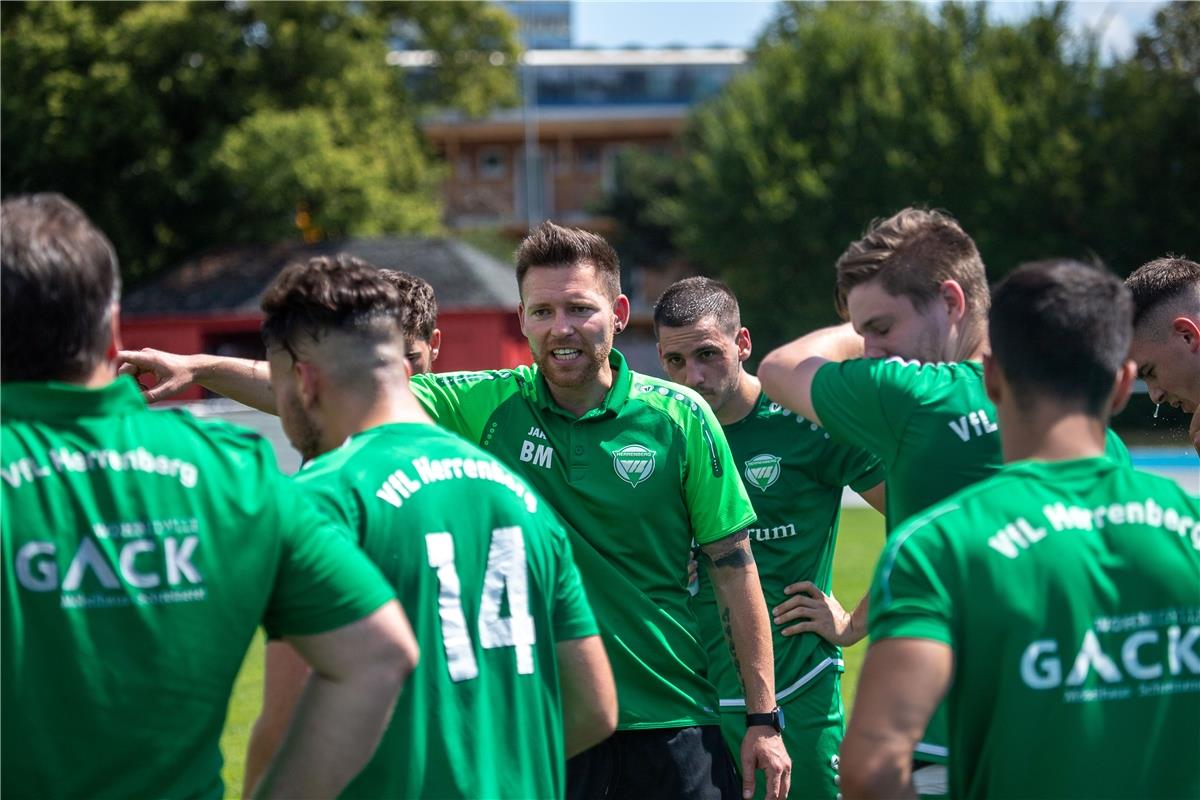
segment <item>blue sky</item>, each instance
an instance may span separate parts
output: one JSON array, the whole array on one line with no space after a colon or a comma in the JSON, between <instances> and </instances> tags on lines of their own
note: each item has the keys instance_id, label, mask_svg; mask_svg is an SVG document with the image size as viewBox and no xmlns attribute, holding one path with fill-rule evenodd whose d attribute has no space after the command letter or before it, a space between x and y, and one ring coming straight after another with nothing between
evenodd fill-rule
<instances>
[{"instance_id":1,"label":"blue sky","mask_svg":"<svg viewBox=\"0 0 1200 800\"><path fill-rule=\"evenodd\" d=\"M573 11L573 33L576 46L616 47L631 44L645 46L725 44L735 46L749 46L774 13L775 3L756 0L698 2L694 0L575 0ZM1107 55L1126 55L1132 47L1135 34L1148 27L1160 2L1072 2L1070 12L1074 26L1103 30L1103 52ZM988 7L994 19L1015 19L1029 14L1038 4L1031 2L993 2Z\"/></svg>"}]
</instances>

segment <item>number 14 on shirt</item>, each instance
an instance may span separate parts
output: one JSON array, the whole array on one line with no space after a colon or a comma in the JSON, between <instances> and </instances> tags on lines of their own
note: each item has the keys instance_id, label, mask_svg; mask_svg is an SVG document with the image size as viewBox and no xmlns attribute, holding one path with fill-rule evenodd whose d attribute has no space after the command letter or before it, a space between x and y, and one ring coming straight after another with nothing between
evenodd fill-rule
<instances>
[{"instance_id":1,"label":"number 14 on shirt","mask_svg":"<svg viewBox=\"0 0 1200 800\"><path fill-rule=\"evenodd\" d=\"M528 609L528 578L523 535L519 526L493 529L482 591L478 624L480 643L484 649L515 646L518 674L530 674L534 671L533 646L536 642L534 623ZM439 613L449 674L455 683L477 678L479 671L461 602L462 587L455 565L454 539L448 531L425 534L429 565L436 570L439 583ZM500 618L501 596L507 590L510 617Z\"/></svg>"}]
</instances>

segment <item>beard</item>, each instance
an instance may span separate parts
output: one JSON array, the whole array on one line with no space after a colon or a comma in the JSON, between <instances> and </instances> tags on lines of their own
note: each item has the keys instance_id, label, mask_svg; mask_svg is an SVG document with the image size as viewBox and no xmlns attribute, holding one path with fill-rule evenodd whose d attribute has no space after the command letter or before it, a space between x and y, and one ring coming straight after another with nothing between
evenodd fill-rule
<instances>
[{"instance_id":1,"label":"beard","mask_svg":"<svg viewBox=\"0 0 1200 800\"><path fill-rule=\"evenodd\" d=\"M321 438L321 432L317 425L306 413L297 395L294 394L287 398L285 409L280 409L281 419L287 438L306 462L321 454L320 442Z\"/></svg>"},{"instance_id":2,"label":"beard","mask_svg":"<svg viewBox=\"0 0 1200 800\"><path fill-rule=\"evenodd\" d=\"M535 354L535 362L549 384L566 389L577 389L596 381L603 366L607 364L612 344L603 342L590 345L585 342L561 342L548 345ZM565 347L579 349L579 354L573 360L564 362L556 359L553 354L553 350Z\"/></svg>"}]
</instances>

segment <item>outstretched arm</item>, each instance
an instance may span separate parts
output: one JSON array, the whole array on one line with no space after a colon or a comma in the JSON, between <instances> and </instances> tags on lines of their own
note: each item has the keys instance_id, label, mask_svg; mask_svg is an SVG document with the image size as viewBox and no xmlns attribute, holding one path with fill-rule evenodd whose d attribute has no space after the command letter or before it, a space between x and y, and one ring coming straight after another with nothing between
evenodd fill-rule
<instances>
[{"instance_id":1,"label":"outstretched arm","mask_svg":"<svg viewBox=\"0 0 1200 800\"><path fill-rule=\"evenodd\" d=\"M738 671L744 689L747 713L769 713L776 707L773 654L771 631L757 571L747 534L744 530L703 546L703 552L714 587L720 616L735 667ZM756 769L765 771L767 800L787 797L790 785L791 762L778 732L767 726L747 727L740 754L743 776L743 795L750 798L754 794Z\"/></svg>"},{"instance_id":2,"label":"outstretched arm","mask_svg":"<svg viewBox=\"0 0 1200 800\"><path fill-rule=\"evenodd\" d=\"M146 375L152 376L156 381L143 391L147 400L152 403L168 398L197 383L211 391L267 413L277 414L270 378L268 362L201 354L179 355L148 348L136 351L119 351L117 358L120 373L132 375L136 378Z\"/></svg>"},{"instance_id":3,"label":"outstretched arm","mask_svg":"<svg viewBox=\"0 0 1200 800\"><path fill-rule=\"evenodd\" d=\"M863 340L848 323L812 332L768 353L761 363L757 374L768 397L819 425L821 424L812 402L812 382L817 370L826 363L857 358L863 356Z\"/></svg>"}]
</instances>

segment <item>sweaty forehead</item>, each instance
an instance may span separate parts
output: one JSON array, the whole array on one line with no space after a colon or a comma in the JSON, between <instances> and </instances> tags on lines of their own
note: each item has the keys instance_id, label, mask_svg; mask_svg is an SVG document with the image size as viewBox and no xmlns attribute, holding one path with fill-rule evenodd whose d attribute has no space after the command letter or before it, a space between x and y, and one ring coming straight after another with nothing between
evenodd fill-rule
<instances>
[{"instance_id":1,"label":"sweaty forehead","mask_svg":"<svg viewBox=\"0 0 1200 800\"><path fill-rule=\"evenodd\" d=\"M710 347L719 347L727 343L731 338L712 317L702 319L690 325L674 327L663 325L658 326L658 336L660 347L664 353L686 354Z\"/></svg>"}]
</instances>

